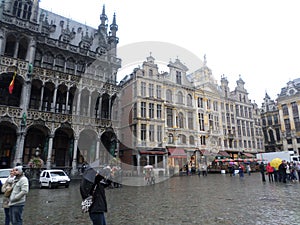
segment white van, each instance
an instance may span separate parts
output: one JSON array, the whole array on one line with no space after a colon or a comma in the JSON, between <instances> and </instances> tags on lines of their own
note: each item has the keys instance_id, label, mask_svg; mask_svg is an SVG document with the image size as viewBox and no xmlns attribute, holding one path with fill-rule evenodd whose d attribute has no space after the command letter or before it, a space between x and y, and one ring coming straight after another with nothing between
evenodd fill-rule
<instances>
[{"instance_id":1,"label":"white van","mask_svg":"<svg viewBox=\"0 0 300 225\"><path fill-rule=\"evenodd\" d=\"M291 162L297 163L300 162L300 156L291 156Z\"/></svg>"}]
</instances>

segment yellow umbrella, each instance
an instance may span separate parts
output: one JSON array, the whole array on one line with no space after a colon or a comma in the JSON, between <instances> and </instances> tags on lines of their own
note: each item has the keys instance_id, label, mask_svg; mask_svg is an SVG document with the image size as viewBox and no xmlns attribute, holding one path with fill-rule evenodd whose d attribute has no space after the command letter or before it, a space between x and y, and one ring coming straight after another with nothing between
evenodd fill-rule
<instances>
[{"instance_id":1,"label":"yellow umbrella","mask_svg":"<svg viewBox=\"0 0 300 225\"><path fill-rule=\"evenodd\" d=\"M271 160L270 165L276 169L278 170L279 165L282 163L282 159L278 158L273 158L275 159Z\"/></svg>"}]
</instances>

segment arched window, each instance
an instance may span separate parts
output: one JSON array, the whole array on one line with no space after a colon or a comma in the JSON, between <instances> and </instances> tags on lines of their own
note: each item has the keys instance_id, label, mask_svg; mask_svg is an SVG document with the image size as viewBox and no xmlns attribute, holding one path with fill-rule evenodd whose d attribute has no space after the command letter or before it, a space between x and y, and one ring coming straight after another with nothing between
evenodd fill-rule
<instances>
[{"instance_id":1,"label":"arched window","mask_svg":"<svg viewBox=\"0 0 300 225\"><path fill-rule=\"evenodd\" d=\"M170 102L172 102L172 91L168 89L167 91L166 89L166 100Z\"/></svg>"},{"instance_id":2,"label":"arched window","mask_svg":"<svg viewBox=\"0 0 300 225\"><path fill-rule=\"evenodd\" d=\"M168 136L168 144L173 144L174 142L174 138L173 134L170 133Z\"/></svg>"},{"instance_id":3,"label":"arched window","mask_svg":"<svg viewBox=\"0 0 300 225\"><path fill-rule=\"evenodd\" d=\"M191 94L188 94L187 97L187 106L193 106L192 102L192 98Z\"/></svg>"},{"instance_id":4,"label":"arched window","mask_svg":"<svg viewBox=\"0 0 300 225\"><path fill-rule=\"evenodd\" d=\"M55 66L58 71L63 72L64 72L65 60L63 56L62 55L58 55L55 59Z\"/></svg>"},{"instance_id":5,"label":"arched window","mask_svg":"<svg viewBox=\"0 0 300 225\"><path fill-rule=\"evenodd\" d=\"M190 136L189 139L189 144L191 145L195 145L195 141L193 136Z\"/></svg>"},{"instance_id":6,"label":"arched window","mask_svg":"<svg viewBox=\"0 0 300 225\"><path fill-rule=\"evenodd\" d=\"M42 66L47 69L52 69L53 67L54 60L54 56L49 52L47 52L43 57L43 64Z\"/></svg>"},{"instance_id":7,"label":"arched window","mask_svg":"<svg viewBox=\"0 0 300 225\"><path fill-rule=\"evenodd\" d=\"M183 113L180 112L178 115L178 122L177 126L180 128L184 128L184 118Z\"/></svg>"},{"instance_id":8,"label":"arched window","mask_svg":"<svg viewBox=\"0 0 300 225\"><path fill-rule=\"evenodd\" d=\"M183 95L181 91L179 91L177 97L177 101L179 104L183 104Z\"/></svg>"},{"instance_id":9,"label":"arched window","mask_svg":"<svg viewBox=\"0 0 300 225\"><path fill-rule=\"evenodd\" d=\"M30 1L21 2L24 0L16 0L13 5L13 9L12 14L15 16L24 20L29 20L31 16L32 12L32 2Z\"/></svg>"},{"instance_id":10,"label":"arched window","mask_svg":"<svg viewBox=\"0 0 300 225\"><path fill-rule=\"evenodd\" d=\"M69 58L66 63L66 73L73 74L74 74L75 70L75 60L73 58Z\"/></svg>"}]
</instances>

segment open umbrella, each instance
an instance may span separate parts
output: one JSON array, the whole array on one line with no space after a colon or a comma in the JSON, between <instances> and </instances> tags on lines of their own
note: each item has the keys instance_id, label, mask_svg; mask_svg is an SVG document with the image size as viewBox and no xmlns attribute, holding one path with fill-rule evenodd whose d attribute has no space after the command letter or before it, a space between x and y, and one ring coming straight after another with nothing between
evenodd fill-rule
<instances>
[{"instance_id":1,"label":"open umbrella","mask_svg":"<svg viewBox=\"0 0 300 225\"><path fill-rule=\"evenodd\" d=\"M154 167L151 165L148 165L144 166L144 169L152 169Z\"/></svg>"},{"instance_id":2,"label":"open umbrella","mask_svg":"<svg viewBox=\"0 0 300 225\"><path fill-rule=\"evenodd\" d=\"M82 176L82 178L90 182L94 183L95 177L97 172L94 168L90 167L88 167L84 172Z\"/></svg>"},{"instance_id":3,"label":"open umbrella","mask_svg":"<svg viewBox=\"0 0 300 225\"><path fill-rule=\"evenodd\" d=\"M275 158L271 160L270 163L271 166L278 170L279 165L282 163L282 159L278 158Z\"/></svg>"},{"instance_id":4,"label":"open umbrella","mask_svg":"<svg viewBox=\"0 0 300 225\"><path fill-rule=\"evenodd\" d=\"M80 185L80 192L83 200L84 199L88 197L93 184L95 179L96 173L97 173L95 169L91 167L88 167L84 172L82 176L82 179Z\"/></svg>"}]
</instances>

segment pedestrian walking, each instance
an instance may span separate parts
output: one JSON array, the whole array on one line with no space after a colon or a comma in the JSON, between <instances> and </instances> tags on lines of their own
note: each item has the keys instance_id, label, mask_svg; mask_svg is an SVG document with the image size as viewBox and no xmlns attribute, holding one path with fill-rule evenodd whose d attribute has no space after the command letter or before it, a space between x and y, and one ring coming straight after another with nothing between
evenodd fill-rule
<instances>
[{"instance_id":1,"label":"pedestrian walking","mask_svg":"<svg viewBox=\"0 0 300 225\"><path fill-rule=\"evenodd\" d=\"M105 182L102 181L104 181L104 177L97 173L95 177L95 180L90 192L90 195L94 196L93 197L93 203L90 208L89 213L90 218L93 223L93 225L106 225L105 215L103 214L107 212L107 204L105 192L105 187L109 186L109 184Z\"/></svg>"},{"instance_id":2,"label":"pedestrian walking","mask_svg":"<svg viewBox=\"0 0 300 225\"><path fill-rule=\"evenodd\" d=\"M246 171L249 176L251 175L251 168L250 164L247 164L246 167Z\"/></svg>"},{"instance_id":3,"label":"pedestrian walking","mask_svg":"<svg viewBox=\"0 0 300 225\"><path fill-rule=\"evenodd\" d=\"M300 182L300 162L298 162L296 166L297 176L298 182Z\"/></svg>"},{"instance_id":4,"label":"pedestrian walking","mask_svg":"<svg viewBox=\"0 0 300 225\"><path fill-rule=\"evenodd\" d=\"M90 195L94 196L93 197L93 202L89 210L89 214L90 218L93 223L93 225L106 225L105 213L107 212L107 204L105 192L105 188L109 186L110 184L106 182L105 183L104 177L97 173L95 177L95 180L90 191Z\"/></svg>"},{"instance_id":5,"label":"pedestrian walking","mask_svg":"<svg viewBox=\"0 0 300 225\"><path fill-rule=\"evenodd\" d=\"M287 177L286 170L287 166L286 165L286 161L284 160L281 161L283 162L279 165L278 169L279 173L279 182L281 182L286 183Z\"/></svg>"},{"instance_id":6,"label":"pedestrian walking","mask_svg":"<svg viewBox=\"0 0 300 225\"><path fill-rule=\"evenodd\" d=\"M239 177L242 178L244 177L244 166L241 164L240 163L238 168L239 170Z\"/></svg>"},{"instance_id":7,"label":"pedestrian walking","mask_svg":"<svg viewBox=\"0 0 300 225\"><path fill-rule=\"evenodd\" d=\"M265 178L265 166L263 162L261 162L260 166L259 164L259 169L262 177L262 181L265 182L266 181Z\"/></svg>"},{"instance_id":8,"label":"pedestrian walking","mask_svg":"<svg viewBox=\"0 0 300 225\"><path fill-rule=\"evenodd\" d=\"M10 225L9 207L9 198L13 187L14 177L15 179L14 170L13 168L10 172L10 174L5 183L2 185L1 190L3 193L3 198L2 207L4 208L5 216L5 225Z\"/></svg>"},{"instance_id":9,"label":"pedestrian walking","mask_svg":"<svg viewBox=\"0 0 300 225\"><path fill-rule=\"evenodd\" d=\"M274 172L274 169L270 164L269 162L266 167L267 175L268 173L269 182L273 182L274 180L273 176Z\"/></svg>"},{"instance_id":10,"label":"pedestrian walking","mask_svg":"<svg viewBox=\"0 0 300 225\"><path fill-rule=\"evenodd\" d=\"M9 210L10 220L12 224L13 225L22 225L23 223L23 210L25 205L26 199L26 197L29 191L29 183L27 177L24 175L22 166L15 166L14 171L15 178L14 180L12 192L9 199Z\"/></svg>"},{"instance_id":11,"label":"pedestrian walking","mask_svg":"<svg viewBox=\"0 0 300 225\"><path fill-rule=\"evenodd\" d=\"M202 174L203 176L207 176L207 165L204 163L202 166Z\"/></svg>"}]
</instances>

